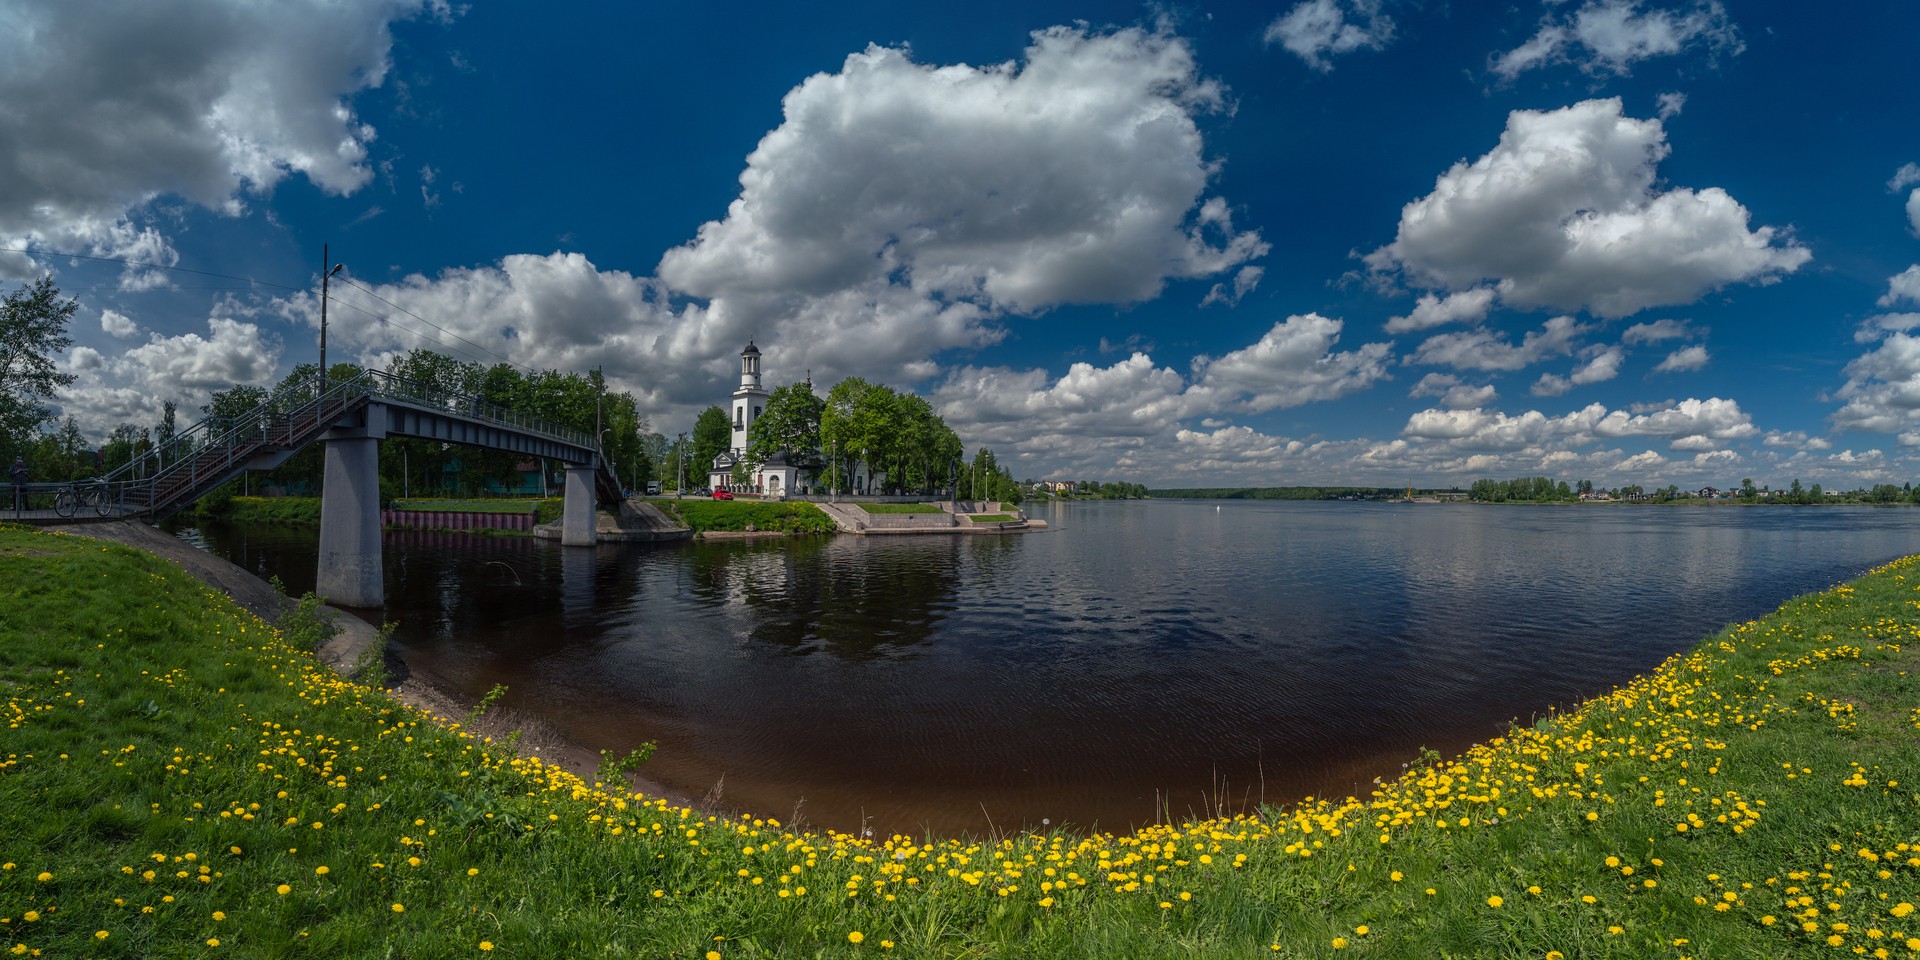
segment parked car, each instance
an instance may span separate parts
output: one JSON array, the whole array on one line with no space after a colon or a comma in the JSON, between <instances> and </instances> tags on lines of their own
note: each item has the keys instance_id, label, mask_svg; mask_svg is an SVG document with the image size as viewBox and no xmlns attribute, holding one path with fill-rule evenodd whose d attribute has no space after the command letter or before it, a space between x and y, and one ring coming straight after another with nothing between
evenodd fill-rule
<instances>
[{"instance_id":1,"label":"parked car","mask_svg":"<svg viewBox=\"0 0 1920 960\"><path fill-rule=\"evenodd\" d=\"M713 499L718 500L730 501L734 499L734 495L728 491L723 489L713 490L711 495Z\"/></svg>"}]
</instances>

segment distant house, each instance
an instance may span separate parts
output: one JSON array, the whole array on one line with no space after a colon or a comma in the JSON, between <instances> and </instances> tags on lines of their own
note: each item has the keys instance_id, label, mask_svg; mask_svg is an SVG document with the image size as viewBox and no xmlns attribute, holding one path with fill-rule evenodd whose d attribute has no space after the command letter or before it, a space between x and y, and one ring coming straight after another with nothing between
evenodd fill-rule
<instances>
[{"instance_id":1,"label":"distant house","mask_svg":"<svg viewBox=\"0 0 1920 960\"><path fill-rule=\"evenodd\" d=\"M1041 489L1051 493L1073 493L1077 488L1077 481L1050 481L1043 481L1038 485Z\"/></svg>"},{"instance_id":2,"label":"distant house","mask_svg":"<svg viewBox=\"0 0 1920 960\"><path fill-rule=\"evenodd\" d=\"M1712 499L1720 497L1722 492L1717 488L1709 486L1701 488L1697 493L1697 496L1704 499Z\"/></svg>"}]
</instances>

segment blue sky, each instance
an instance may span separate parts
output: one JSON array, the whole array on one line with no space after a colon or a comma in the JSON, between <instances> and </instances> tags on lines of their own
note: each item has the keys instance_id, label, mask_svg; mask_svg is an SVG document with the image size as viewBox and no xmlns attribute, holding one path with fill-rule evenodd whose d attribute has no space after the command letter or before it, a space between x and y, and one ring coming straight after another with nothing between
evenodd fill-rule
<instances>
[{"instance_id":1,"label":"blue sky","mask_svg":"<svg viewBox=\"0 0 1920 960\"><path fill-rule=\"evenodd\" d=\"M1907 62L1920 10L1897 2L1848 4L1840 15L1805 4L1566 0L1503 6L1348 0L1166 7L1119 4L728 6L170 2L0 1L0 280L13 284L47 270L81 303L65 365L80 378L59 401L91 433L156 421L164 397L193 409L232 382L272 383L315 353L321 243L347 266L329 311L331 354L371 364L418 345L479 361L606 371L671 435L730 390L747 337L761 345L771 383L860 375L925 394L972 447L992 446L1020 477L1133 479L1159 485L1362 483L1442 485L1537 473L1609 484L1902 483L1920 476L1920 140ZM127 267L68 254L166 264L178 270Z\"/></svg>"}]
</instances>

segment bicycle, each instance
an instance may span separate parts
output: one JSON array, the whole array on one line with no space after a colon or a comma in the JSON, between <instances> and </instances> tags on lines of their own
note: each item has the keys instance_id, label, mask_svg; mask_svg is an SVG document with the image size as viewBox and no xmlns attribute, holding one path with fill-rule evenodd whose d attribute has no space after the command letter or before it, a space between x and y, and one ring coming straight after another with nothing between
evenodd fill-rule
<instances>
[{"instance_id":1,"label":"bicycle","mask_svg":"<svg viewBox=\"0 0 1920 960\"><path fill-rule=\"evenodd\" d=\"M54 502L54 510L61 518L71 518L80 509L89 506L93 506L100 517L110 516L112 509L112 504L107 494L106 483L78 481L57 492Z\"/></svg>"}]
</instances>

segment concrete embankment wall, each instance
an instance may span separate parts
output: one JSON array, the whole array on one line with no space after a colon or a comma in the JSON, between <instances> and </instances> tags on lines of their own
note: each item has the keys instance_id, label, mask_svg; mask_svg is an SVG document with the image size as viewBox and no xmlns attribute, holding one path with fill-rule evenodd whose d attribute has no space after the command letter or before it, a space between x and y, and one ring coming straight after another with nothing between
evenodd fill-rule
<instances>
[{"instance_id":1,"label":"concrete embankment wall","mask_svg":"<svg viewBox=\"0 0 1920 960\"><path fill-rule=\"evenodd\" d=\"M533 513L507 513L468 511L408 511L387 509L381 512L382 526L412 529L448 529L452 530L489 529L520 531L530 531L534 525Z\"/></svg>"}]
</instances>

